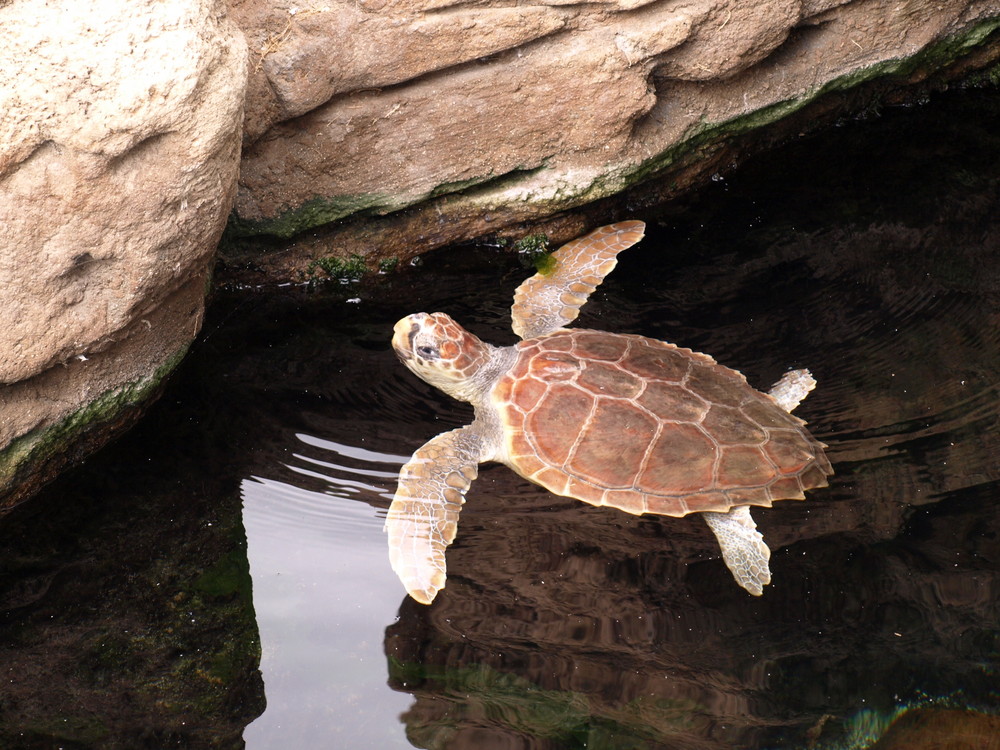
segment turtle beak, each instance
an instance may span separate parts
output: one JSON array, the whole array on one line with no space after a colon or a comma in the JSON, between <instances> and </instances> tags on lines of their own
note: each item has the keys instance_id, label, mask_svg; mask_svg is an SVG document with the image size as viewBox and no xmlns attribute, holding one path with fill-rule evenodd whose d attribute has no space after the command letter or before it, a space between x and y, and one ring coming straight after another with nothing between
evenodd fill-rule
<instances>
[{"instance_id":1,"label":"turtle beak","mask_svg":"<svg viewBox=\"0 0 1000 750\"><path fill-rule=\"evenodd\" d=\"M394 334L392 340L392 346L398 358L405 363L413 358L413 339L420 327L412 319L413 316L407 316L396 323L394 327Z\"/></svg>"}]
</instances>

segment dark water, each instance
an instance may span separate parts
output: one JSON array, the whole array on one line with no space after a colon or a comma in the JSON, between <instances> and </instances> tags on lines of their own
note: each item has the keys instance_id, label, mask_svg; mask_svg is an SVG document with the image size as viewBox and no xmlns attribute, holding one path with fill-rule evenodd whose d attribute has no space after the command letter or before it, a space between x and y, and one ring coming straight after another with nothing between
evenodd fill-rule
<instances>
[{"instance_id":1,"label":"dark water","mask_svg":"<svg viewBox=\"0 0 1000 750\"><path fill-rule=\"evenodd\" d=\"M371 284L219 295L200 341L166 393L137 430L0 522L0 665L0 748L248 747L253 748L863 748L909 706L951 706L1000 711L1000 183L997 93L967 92L938 97L920 109L888 111L759 157L683 202L636 212L651 228L585 308L578 325L659 337L706 352L765 388L790 367L810 367L820 385L797 411L828 446L837 473L830 487L754 515L772 550L773 584L756 600L734 584L707 529L698 519L638 518L552 496L500 467L486 467L470 493L449 558L449 584L430 608L409 601L389 568L381 526L399 467L426 438L469 421L471 410L418 381L396 362L387 344L396 318L417 310L445 310L494 343L512 343L508 310L513 289L530 272L492 247L446 250Z\"/></svg>"}]
</instances>

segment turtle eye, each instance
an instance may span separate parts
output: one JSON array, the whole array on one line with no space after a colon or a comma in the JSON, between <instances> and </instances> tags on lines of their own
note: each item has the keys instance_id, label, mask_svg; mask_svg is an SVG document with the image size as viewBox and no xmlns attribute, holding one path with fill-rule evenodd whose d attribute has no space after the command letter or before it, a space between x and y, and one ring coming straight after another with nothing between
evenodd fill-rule
<instances>
[{"instance_id":1,"label":"turtle eye","mask_svg":"<svg viewBox=\"0 0 1000 750\"><path fill-rule=\"evenodd\" d=\"M424 345L416 347L416 353L424 359L437 359L439 356L438 350L431 346Z\"/></svg>"}]
</instances>

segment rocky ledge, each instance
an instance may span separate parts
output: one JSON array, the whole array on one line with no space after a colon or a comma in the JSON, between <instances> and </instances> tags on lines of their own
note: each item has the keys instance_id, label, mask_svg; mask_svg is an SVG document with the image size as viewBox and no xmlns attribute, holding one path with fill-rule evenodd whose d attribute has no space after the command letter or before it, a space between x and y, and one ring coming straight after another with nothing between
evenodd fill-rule
<instances>
[{"instance_id":1,"label":"rocky ledge","mask_svg":"<svg viewBox=\"0 0 1000 750\"><path fill-rule=\"evenodd\" d=\"M733 164L748 139L799 132L829 114L851 113L879 98L902 96L935 75L938 84L994 62L1000 52L1000 4L995 0L863 0L724 0L513 3L505 0L344 1L301 5L291 0L247 0L233 4L233 17L248 36L252 62L242 169L227 254L231 267L250 264L264 281L292 278L317 257L358 255L370 262L399 260L443 244L541 226L559 241L616 216L615 196L659 177L647 200L659 200ZM266 254L246 237L294 238L277 254Z\"/></svg>"}]
</instances>

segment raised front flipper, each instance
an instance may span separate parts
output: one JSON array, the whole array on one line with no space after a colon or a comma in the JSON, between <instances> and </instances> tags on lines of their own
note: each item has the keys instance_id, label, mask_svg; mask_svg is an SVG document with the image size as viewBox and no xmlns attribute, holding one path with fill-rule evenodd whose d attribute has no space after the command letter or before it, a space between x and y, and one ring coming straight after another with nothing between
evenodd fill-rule
<instances>
[{"instance_id":1,"label":"raised front flipper","mask_svg":"<svg viewBox=\"0 0 1000 750\"><path fill-rule=\"evenodd\" d=\"M459 513L464 502L464 496L477 475L481 454L481 441L471 425L439 435L417 450L401 470L396 494L388 511L384 528L388 534L390 564L412 598L424 604L430 604L446 582L445 549L455 538Z\"/></svg>"},{"instance_id":2,"label":"raised front flipper","mask_svg":"<svg viewBox=\"0 0 1000 750\"><path fill-rule=\"evenodd\" d=\"M551 257L553 266L532 276L521 284L515 292L512 309L513 331L523 339L532 338L561 328L577 318L580 309L594 290L615 267L617 254L642 239L645 226L643 221L626 221L602 227L559 248Z\"/></svg>"}]
</instances>

